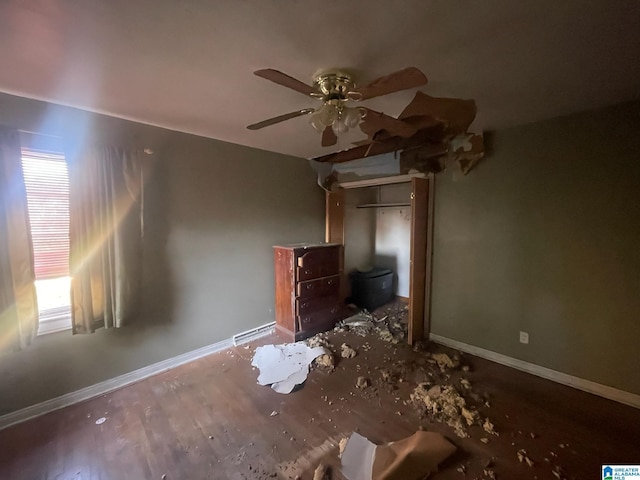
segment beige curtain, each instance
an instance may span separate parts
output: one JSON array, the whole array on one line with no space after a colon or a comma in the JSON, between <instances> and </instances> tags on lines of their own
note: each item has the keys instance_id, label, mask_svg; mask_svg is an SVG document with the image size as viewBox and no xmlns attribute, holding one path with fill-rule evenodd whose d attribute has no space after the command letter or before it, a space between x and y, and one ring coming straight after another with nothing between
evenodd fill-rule
<instances>
[{"instance_id":1,"label":"beige curtain","mask_svg":"<svg viewBox=\"0 0 640 480\"><path fill-rule=\"evenodd\" d=\"M38 312L35 288L35 274L25 186L21 162L21 152L18 132L0 128L0 351L18 350L29 345L35 337L38 327Z\"/></svg>"},{"instance_id":2,"label":"beige curtain","mask_svg":"<svg viewBox=\"0 0 640 480\"><path fill-rule=\"evenodd\" d=\"M73 334L90 333L101 327L120 327L130 322L138 304L141 276L142 238L142 189L143 181L141 157L138 152L131 152L115 147L95 147L69 156L70 196L70 261L72 280L72 316Z\"/></svg>"}]
</instances>

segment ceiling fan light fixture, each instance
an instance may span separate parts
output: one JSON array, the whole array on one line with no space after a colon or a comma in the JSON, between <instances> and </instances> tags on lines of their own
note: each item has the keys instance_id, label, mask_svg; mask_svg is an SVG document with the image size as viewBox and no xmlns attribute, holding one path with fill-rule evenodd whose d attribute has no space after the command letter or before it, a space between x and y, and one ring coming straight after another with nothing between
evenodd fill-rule
<instances>
[{"instance_id":1,"label":"ceiling fan light fixture","mask_svg":"<svg viewBox=\"0 0 640 480\"><path fill-rule=\"evenodd\" d=\"M349 129L349 128L345 122L343 117L342 117L334 121L332 125L332 129L336 135L336 136L347 133Z\"/></svg>"},{"instance_id":2,"label":"ceiling fan light fixture","mask_svg":"<svg viewBox=\"0 0 640 480\"><path fill-rule=\"evenodd\" d=\"M321 132L324 130L325 126L322 122L320 118L320 114L317 109L316 111L309 116L309 122L316 131Z\"/></svg>"},{"instance_id":3,"label":"ceiling fan light fixture","mask_svg":"<svg viewBox=\"0 0 640 480\"><path fill-rule=\"evenodd\" d=\"M347 127L352 128L356 128L362 120L363 116L362 112L364 112L359 108L351 108L345 107L343 114L344 121Z\"/></svg>"},{"instance_id":4,"label":"ceiling fan light fixture","mask_svg":"<svg viewBox=\"0 0 640 480\"><path fill-rule=\"evenodd\" d=\"M321 107L317 108L310 116L310 122L314 129L321 133L326 127L331 125L338 119L339 115L338 108L334 105L328 103L324 103Z\"/></svg>"},{"instance_id":5,"label":"ceiling fan light fixture","mask_svg":"<svg viewBox=\"0 0 640 480\"><path fill-rule=\"evenodd\" d=\"M347 133L350 128L356 128L360 123L364 115L364 109L346 107L342 102L335 104L326 101L322 106L315 110L310 117L310 122L314 129L319 132L323 132L326 128L330 126L336 135Z\"/></svg>"}]
</instances>

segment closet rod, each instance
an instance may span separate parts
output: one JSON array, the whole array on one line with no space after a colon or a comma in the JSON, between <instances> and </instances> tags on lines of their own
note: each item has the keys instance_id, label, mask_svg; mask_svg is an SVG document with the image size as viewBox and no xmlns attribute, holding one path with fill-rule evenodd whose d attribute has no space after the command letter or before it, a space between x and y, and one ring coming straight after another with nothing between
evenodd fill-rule
<instances>
[{"instance_id":1,"label":"closet rod","mask_svg":"<svg viewBox=\"0 0 640 480\"><path fill-rule=\"evenodd\" d=\"M356 205L356 208L377 208L398 207L409 207L412 205L409 203L372 203L370 204L364 204Z\"/></svg>"}]
</instances>

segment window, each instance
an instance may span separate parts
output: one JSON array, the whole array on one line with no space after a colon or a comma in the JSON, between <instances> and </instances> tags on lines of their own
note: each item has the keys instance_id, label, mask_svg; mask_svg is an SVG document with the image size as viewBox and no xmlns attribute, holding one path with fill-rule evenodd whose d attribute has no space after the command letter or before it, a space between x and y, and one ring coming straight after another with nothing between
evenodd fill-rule
<instances>
[{"instance_id":1,"label":"window","mask_svg":"<svg viewBox=\"0 0 640 480\"><path fill-rule=\"evenodd\" d=\"M27 195L27 200L33 245L37 295L40 319L38 334L50 333L71 328L69 253L69 182L67 165L63 153L41 151L22 148L22 163Z\"/></svg>"}]
</instances>

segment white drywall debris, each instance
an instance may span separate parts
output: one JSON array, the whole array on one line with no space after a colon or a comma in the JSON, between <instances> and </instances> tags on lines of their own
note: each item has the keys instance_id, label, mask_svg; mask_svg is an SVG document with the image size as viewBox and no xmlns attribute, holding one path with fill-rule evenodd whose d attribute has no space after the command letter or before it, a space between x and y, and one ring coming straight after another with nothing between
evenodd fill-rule
<instances>
[{"instance_id":1,"label":"white drywall debris","mask_svg":"<svg viewBox=\"0 0 640 480\"><path fill-rule=\"evenodd\" d=\"M343 469L342 474L349 480L371 480L372 476L373 464L376 445L364 437L354 432L349 439L342 454L341 461Z\"/></svg>"},{"instance_id":2,"label":"white drywall debris","mask_svg":"<svg viewBox=\"0 0 640 480\"><path fill-rule=\"evenodd\" d=\"M303 383L306 379L309 371L309 365L316 357L331 353L323 347L310 348L302 342L278 345L266 345L257 348L251 365L259 368L258 385L271 385L272 389L279 393L288 394L299 384Z\"/></svg>"},{"instance_id":3,"label":"white drywall debris","mask_svg":"<svg viewBox=\"0 0 640 480\"><path fill-rule=\"evenodd\" d=\"M424 478L437 469L438 465L452 454L457 449L440 434L433 432L418 431L414 435L398 441L378 446L356 433L351 434L341 458L343 468L342 472L347 480L405 480L409 478Z\"/></svg>"}]
</instances>

